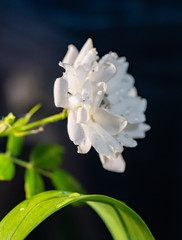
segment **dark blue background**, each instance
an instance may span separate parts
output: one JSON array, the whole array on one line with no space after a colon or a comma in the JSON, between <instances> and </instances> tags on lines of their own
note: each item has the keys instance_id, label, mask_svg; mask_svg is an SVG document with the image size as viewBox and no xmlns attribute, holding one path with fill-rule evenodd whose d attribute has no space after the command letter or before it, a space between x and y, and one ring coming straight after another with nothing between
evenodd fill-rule
<instances>
[{"instance_id":1,"label":"dark blue background","mask_svg":"<svg viewBox=\"0 0 182 240\"><path fill-rule=\"evenodd\" d=\"M136 78L136 84L139 94L148 99L147 121L152 127L145 140L138 141L139 145L136 149L125 149L124 154L127 165L125 174L117 174L105 171L101 166L97 153L93 149L88 155L80 155L76 153L76 148L68 138L66 127L66 121L47 126L44 133L26 138L25 151L22 157L28 159L27 154L36 143L51 142L66 145L67 151L63 166L80 180L89 193L95 193L106 194L124 201L141 215L157 239L176 240L182 239L181 221L182 207L182 170L181 147L181 117L182 91L181 87L182 75L182 3L178 1L146 1L138 0L116 1L107 0L93 1L72 1L14 0L0 0L0 106L1 116L11 111L19 117L35 104L41 102L43 106L36 118L50 115L59 112L55 107L53 101L53 86L55 78L60 77L62 71L58 64L65 54L68 44L72 43L80 48L88 37L92 38L100 56L104 55L111 50L116 52L121 56L126 56L130 63L129 72ZM104 239L111 239L103 224L89 208L68 208L52 216L36 229L27 239ZM24 199L23 184L23 169L17 167L17 174L13 181L0 184L0 219L18 203ZM1 151L3 148L5 141L1 139ZM51 185L47 184L51 190Z\"/></svg>"}]
</instances>

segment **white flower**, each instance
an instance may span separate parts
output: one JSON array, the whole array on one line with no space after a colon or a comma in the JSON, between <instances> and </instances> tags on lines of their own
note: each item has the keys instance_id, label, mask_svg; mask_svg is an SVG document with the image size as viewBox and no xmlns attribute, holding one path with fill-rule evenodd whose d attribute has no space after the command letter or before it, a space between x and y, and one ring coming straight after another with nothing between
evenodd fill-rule
<instances>
[{"instance_id":1,"label":"white flower","mask_svg":"<svg viewBox=\"0 0 182 240\"><path fill-rule=\"evenodd\" d=\"M103 167L108 170L116 172L123 172L125 169L125 163L122 157L123 146L134 147L138 144L133 138L140 138L145 136L145 132L149 129L148 125L144 124L145 118L144 112L146 108L146 100L137 96L136 89L133 87L134 81L133 77L127 73L128 64L124 58L119 58L116 53L110 53L106 55L98 61L97 51L93 47L92 40L88 39L79 53L74 45L68 46L68 51L64 59L59 65L65 69L62 77L56 79L54 87L54 94L55 106L65 108L69 111L68 118L68 122L67 126L70 139L78 146L78 153L87 153L90 149L92 145L99 154Z\"/></svg>"}]
</instances>

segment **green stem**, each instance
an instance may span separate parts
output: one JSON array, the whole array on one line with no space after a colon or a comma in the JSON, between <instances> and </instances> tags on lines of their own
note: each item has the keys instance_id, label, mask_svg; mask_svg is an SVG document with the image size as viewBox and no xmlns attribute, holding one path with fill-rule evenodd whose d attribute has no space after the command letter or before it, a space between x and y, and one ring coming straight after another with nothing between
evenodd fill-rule
<instances>
[{"instance_id":1,"label":"green stem","mask_svg":"<svg viewBox=\"0 0 182 240\"><path fill-rule=\"evenodd\" d=\"M37 167L36 166L35 168L31 162L26 162L22 160L17 158L11 157L12 161L16 164L22 167L27 168L32 168L34 167L36 171L42 175L49 178L52 178L52 173L50 172Z\"/></svg>"},{"instance_id":2,"label":"green stem","mask_svg":"<svg viewBox=\"0 0 182 240\"><path fill-rule=\"evenodd\" d=\"M46 125L46 124L54 122L65 119L67 116L67 109L64 109L61 113L45 118L32 123L30 123L26 125L21 127L21 131L25 131L35 128L39 126Z\"/></svg>"},{"instance_id":3,"label":"green stem","mask_svg":"<svg viewBox=\"0 0 182 240\"><path fill-rule=\"evenodd\" d=\"M66 118L67 118L68 114L67 109L64 109L61 113L51 116L48 117L31 123L27 124L23 126L17 126L19 127L13 126L11 128L4 132L0 133L0 137L4 137L10 135L10 134L14 134L18 136L18 135L21 136L21 133L24 133L32 134L32 132L28 132L28 130L31 130L37 127L46 125L53 122L58 122L56 121L62 120Z\"/></svg>"},{"instance_id":4,"label":"green stem","mask_svg":"<svg viewBox=\"0 0 182 240\"><path fill-rule=\"evenodd\" d=\"M24 161L17 158L11 157L12 161L16 164L22 167L27 168L31 168L32 166L32 164L30 163L28 163Z\"/></svg>"},{"instance_id":5,"label":"green stem","mask_svg":"<svg viewBox=\"0 0 182 240\"><path fill-rule=\"evenodd\" d=\"M52 174L53 176L52 172L47 171L36 167L35 166L35 170L42 175L49 178L52 178Z\"/></svg>"}]
</instances>

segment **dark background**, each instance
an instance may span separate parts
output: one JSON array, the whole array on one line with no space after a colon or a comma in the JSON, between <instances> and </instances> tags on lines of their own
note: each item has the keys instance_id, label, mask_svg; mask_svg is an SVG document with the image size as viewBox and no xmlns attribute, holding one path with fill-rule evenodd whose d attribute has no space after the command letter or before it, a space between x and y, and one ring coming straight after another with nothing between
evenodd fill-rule
<instances>
[{"instance_id":1,"label":"dark background","mask_svg":"<svg viewBox=\"0 0 182 240\"><path fill-rule=\"evenodd\" d=\"M64 145L67 149L64 161L63 167L79 179L89 193L105 194L124 201L136 211L145 220L157 240L182 240L181 216L182 212L182 176L181 145L181 112L182 48L182 1L146 1L138 0L116 1L110 0L78 1L13 0L0 0L0 111L2 116L11 111L19 118L36 104L41 102L43 106L34 119L54 114L60 111L55 107L53 101L53 88L54 80L61 75L62 71L58 64L65 54L68 44L74 43L79 49L88 37L92 38L100 56L104 55L111 50L117 52L121 56L126 56L130 64L129 71L136 79L136 85L139 95L148 99L147 122L152 128L145 139L138 141L139 145L133 149L125 149L124 154L127 165L126 173L121 174L111 173L102 168L97 153L93 150L86 155L80 155L76 153L76 148L68 138L65 121L50 125L39 135L26 137L25 150L22 157L28 160L28 153L36 143L50 142ZM50 217L28 236L27 239L89 239L112 239L101 220L88 207L80 208L68 207ZM24 199L23 180L24 169L17 167L16 178L10 182L0 182L0 220L18 203ZM5 139L0 139L1 152L5 144ZM52 189L48 182L48 189Z\"/></svg>"}]
</instances>

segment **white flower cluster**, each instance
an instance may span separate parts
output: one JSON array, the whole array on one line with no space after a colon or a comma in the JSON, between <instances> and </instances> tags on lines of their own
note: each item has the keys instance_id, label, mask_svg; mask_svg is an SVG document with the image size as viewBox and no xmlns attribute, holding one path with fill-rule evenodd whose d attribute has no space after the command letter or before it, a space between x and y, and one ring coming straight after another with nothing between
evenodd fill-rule
<instances>
[{"instance_id":1,"label":"white flower cluster","mask_svg":"<svg viewBox=\"0 0 182 240\"><path fill-rule=\"evenodd\" d=\"M99 154L103 167L108 170L116 172L123 172L125 169L125 163L121 154L124 147L134 147L138 144L133 138L141 138L145 137L145 132L151 128L144 123L145 119L144 111L146 110L146 100L138 96L134 83L133 77L127 73L128 63L124 57L120 57L115 53L111 52L107 54L99 60L96 49L93 46L92 40L88 39L79 53L74 45L69 46L67 54L59 65L65 69L63 76L56 79L54 87L54 94L55 106L68 109L68 122L67 126L70 139L78 146L78 153L87 153L90 149L92 145Z\"/></svg>"}]
</instances>

